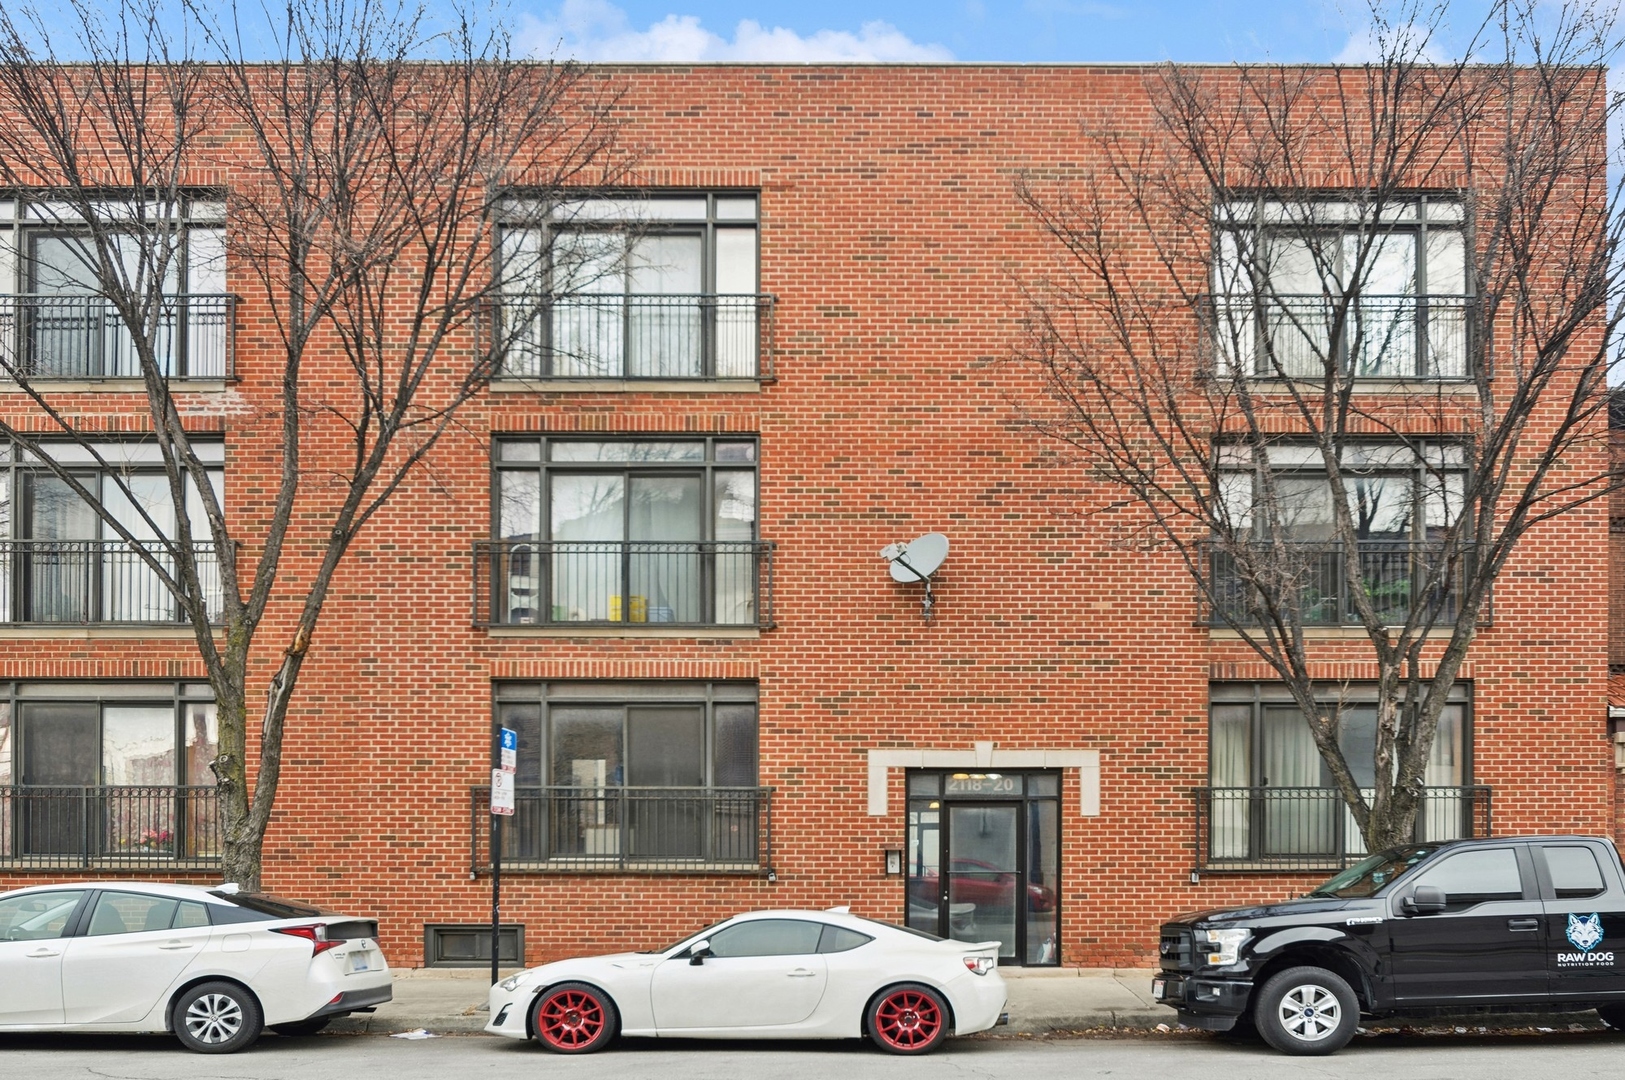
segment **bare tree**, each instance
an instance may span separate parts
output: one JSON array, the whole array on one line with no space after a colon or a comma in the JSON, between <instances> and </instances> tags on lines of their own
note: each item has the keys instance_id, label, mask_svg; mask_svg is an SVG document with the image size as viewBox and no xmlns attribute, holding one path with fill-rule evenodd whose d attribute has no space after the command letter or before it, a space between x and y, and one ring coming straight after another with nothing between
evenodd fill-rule
<instances>
[{"instance_id":1,"label":"bare tree","mask_svg":"<svg viewBox=\"0 0 1625 1080\"><path fill-rule=\"evenodd\" d=\"M1413 836L1442 711L1490 602L1492 583L1531 529L1606 492L1605 390L1621 308L1620 205L1607 173L1608 124L1617 106L1604 81L1619 40L1611 17L1586 5L1499 4L1453 63L1429 62L1448 9L1404 3L1372 9L1376 60L1356 67L1163 68L1147 77L1150 131L1088 131L1098 167L1076 176L1023 176L1018 194L1057 252L1051 276L1028 284L1029 332L1015 359L1037 369L1048 392L1026 414L1060 449L1059 457L1105 486L1118 521L1132 508L1135 536L1183 561L1210 624L1229 629L1276 673L1299 710L1330 778L1373 851ZM1314 640L1317 626L1354 626L1377 675L1371 760L1344 744L1350 703L1315 677L1329 643Z\"/></svg>"},{"instance_id":2,"label":"bare tree","mask_svg":"<svg viewBox=\"0 0 1625 1080\"><path fill-rule=\"evenodd\" d=\"M512 322L517 293L535 293L538 263L503 249L502 229L521 230L623 177L632 160L615 145L615 90L577 66L516 58L503 31L453 14L448 24L394 0L293 0L266 59L253 19L199 5L130 0L111 5L74 0L60 46L58 12L16 6L0 13L0 180L68 239L51 248L16 251L43 296L17 298L13 342L0 361L34 406L32 421L0 417L0 432L92 508L102 528L174 601L173 613L192 628L216 698L224 876L257 888L262 845L278 789L285 720L336 572L361 529L428 461L432 448L502 364L515 333L477 333L495 308ZM253 370L239 373L267 389L235 398L248 413L232 424L267 424L280 433L280 455L264 504L229 514L216 485L220 457L199 437L199 416L220 409L218 396L175 393L182 377L231 380L226 341L246 315L254 319ZM158 506L61 392L65 375L139 377L149 429L167 484L167 501ZM298 609L267 687L251 686L250 662L273 602ZM92 490L69 463L90 455L107 490ZM225 293L226 266L237 297L199 295L203 278ZM299 545L302 565L289 574L289 546Z\"/></svg>"}]
</instances>

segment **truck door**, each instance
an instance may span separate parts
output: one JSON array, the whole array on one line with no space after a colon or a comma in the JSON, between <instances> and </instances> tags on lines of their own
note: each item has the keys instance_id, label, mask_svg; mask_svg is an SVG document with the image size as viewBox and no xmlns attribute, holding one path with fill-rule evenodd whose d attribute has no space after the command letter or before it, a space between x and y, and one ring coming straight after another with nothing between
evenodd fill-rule
<instances>
[{"instance_id":1,"label":"truck door","mask_svg":"<svg viewBox=\"0 0 1625 1080\"><path fill-rule=\"evenodd\" d=\"M1543 906L1539 898L1530 853L1520 844L1471 849L1448 855L1430 866L1394 895L1388 925L1391 946L1390 969L1395 1002L1401 1004L1543 1001L1549 993ZM1447 904L1442 912L1408 914L1403 903L1419 885L1433 886L1444 891Z\"/></svg>"},{"instance_id":2,"label":"truck door","mask_svg":"<svg viewBox=\"0 0 1625 1080\"><path fill-rule=\"evenodd\" d=\"M1545 913L1548 969L1554 996L1593 1002L1611 997L1625 1002L1625 892L1620 885L1618 860L1599 860L1597 848L1579 841L1551 841L1533 844Z\"/></svg>"}]
</instances>

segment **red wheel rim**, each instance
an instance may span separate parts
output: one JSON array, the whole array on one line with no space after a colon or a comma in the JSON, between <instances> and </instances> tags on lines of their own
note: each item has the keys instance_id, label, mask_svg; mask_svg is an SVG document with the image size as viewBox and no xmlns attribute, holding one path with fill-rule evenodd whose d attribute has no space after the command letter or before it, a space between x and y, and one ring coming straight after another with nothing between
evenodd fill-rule
<instances>
[{"instance_id":1,"label":"red wheel rim","mask_svg":"<svg viewBox=\"0 0 1625 1080\"><path fill-rule=\"evenodd\" d=\"M930 1043L939 1032L942 1022L941 1012L935 1000L923 991L899 990L883 999L876 1012L876 1026L880 1038L890 1046L901 1049L914 1049Z\"/></svg>"},{"instance_id":2,"label":"red wheel rim","mask_svg":"<svg viewBox=\"0 0 1625 1080\"><path fill-rule=\"evenodd\" d=\"M604 1015L602 1005L591 993L575 990L566 990L546 998L539 1011L537 1028L542 1038L551 1045L563 1049L578 1049L590 1043L604 1030Z\"/></svg>"}]
</instances>

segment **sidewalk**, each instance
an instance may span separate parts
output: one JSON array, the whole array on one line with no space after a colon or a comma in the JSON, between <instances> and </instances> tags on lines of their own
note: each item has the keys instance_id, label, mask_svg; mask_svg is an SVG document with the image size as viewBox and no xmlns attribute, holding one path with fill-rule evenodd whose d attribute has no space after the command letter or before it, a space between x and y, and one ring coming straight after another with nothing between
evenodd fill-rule
<instances>
[{"instance_id":1,"label":"sidewalk","mask_svg":"<svg viewBox=\"0 0 1625 1080\"><path fill-rule=\"evenodd\" d=\"M1003 1031L1043 1034L1053 1031L1110 1027L1145 1029L1176 1022L1175 1012L1150 1000L1151 969L1005 969L1001 971L1008 983L1010 1026ZM357 1014L334 1022L329 1030L378 1034L389 1034L420 1029L439 1034L480 1033L488 1019L485 1009L490 970L483 969L406 969L394 971L394 999L371 1014Z\"/></svg>"}]
</instances>

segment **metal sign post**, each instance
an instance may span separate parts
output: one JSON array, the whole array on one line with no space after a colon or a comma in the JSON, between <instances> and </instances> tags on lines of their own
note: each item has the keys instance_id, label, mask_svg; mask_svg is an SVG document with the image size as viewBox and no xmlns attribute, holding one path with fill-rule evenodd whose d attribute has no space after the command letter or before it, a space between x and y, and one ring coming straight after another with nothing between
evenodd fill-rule
<instances>
[{"instance_id":1,"label":"metal sign post","mask_svg":"<svg viewBox=\"0 0 1625 1080\"><path fill-rule=\"evenodd\" d=\"M497 767L492 770L491 796L490 800L491 822L490 845L492 860L491 969L491 984L499 982L500 945L500 892L502 824L503 817L512 816L515 810L515 780L517 749L517 733L513 729L499 728L499 758Z\"/></svg>"}]
</instances>

